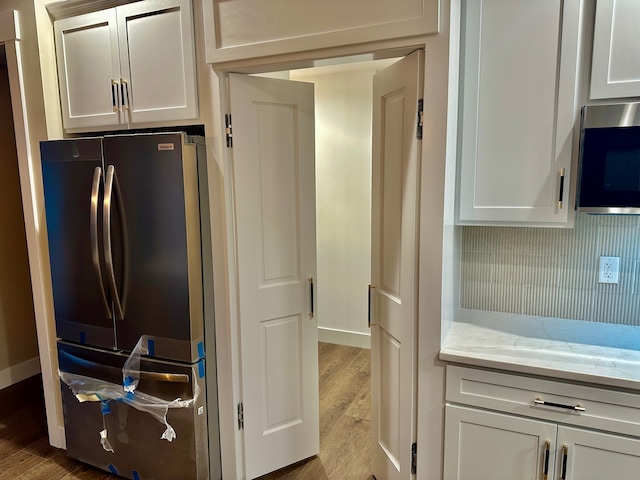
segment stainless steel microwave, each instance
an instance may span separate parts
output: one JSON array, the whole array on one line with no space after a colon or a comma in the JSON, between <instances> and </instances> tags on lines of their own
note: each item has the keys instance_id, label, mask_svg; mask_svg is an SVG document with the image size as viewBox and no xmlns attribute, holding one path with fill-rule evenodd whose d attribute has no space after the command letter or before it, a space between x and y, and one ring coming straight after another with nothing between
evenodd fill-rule
<instances>
[{"instance_id":1,"label":"stainless steel microwave","mask_svg":"<svg viewBox=\"0 0 640 480\"><path fill-rule=\"evenodd\" d=\"M579 161L579 179L577 201L577 211L604 214L640 214L640 103L625 103L623 104L593 105L583 107L581 117L581 131Z\"/></svg>"}]
</instances>

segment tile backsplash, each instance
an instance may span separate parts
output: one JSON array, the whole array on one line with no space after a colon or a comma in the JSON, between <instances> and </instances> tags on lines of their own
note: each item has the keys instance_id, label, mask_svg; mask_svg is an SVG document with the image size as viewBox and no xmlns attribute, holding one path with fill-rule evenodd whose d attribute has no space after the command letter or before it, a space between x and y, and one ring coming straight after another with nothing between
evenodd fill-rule
<instances>
[{"instance_id":1,"label":"tile backsplash","mask_svg":"<svg viewBox=\"0 0 640 480\"><path fill-rule=\"evenodd\" d=\"M640 326L640 216L608 216L577 213L574 229L466 226L461 227L461 294L460 304L462 308ZM620 256L620 276L618 284L598 284L599 256Z\"/></svg>"}]
</instances>

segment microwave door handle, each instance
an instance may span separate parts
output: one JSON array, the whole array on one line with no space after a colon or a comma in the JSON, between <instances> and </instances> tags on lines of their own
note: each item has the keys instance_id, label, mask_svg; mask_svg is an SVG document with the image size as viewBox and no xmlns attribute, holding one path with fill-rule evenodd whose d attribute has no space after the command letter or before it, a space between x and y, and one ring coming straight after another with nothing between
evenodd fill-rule
<instances>
[{"instance_id":1,"label":"microwave door handle","mask_svg":"<svg viewBox=\"0 0 640 480\"><path fill-rule=\"evenodd\" d=\"M102 168L98 165L94 170L90 202L90 223L91 243L92 259L94 268L97 278L101 297L105 308L106 318L112 318L112 311L106 295L101 268L100 263L98 240L98 200L102 174Z\"/></svg>"},{"instance_id":2,"label":"microwave door handle","mask_svg":"<svg viewBox=\"0 0 640 480\"><path fill-rule=\"evenodd\" d=\"M124 319L128 281L128 263L126 221L125 222L123 203L115 168L112 164L107 169L104 200L103 205L103 230L105 257L105 261L114 301L117 318L120 320ZM115 194L121 227L123 250L123 268L122 295L118 292L113 261L111 226L111 217L114 194Z\"/></svg>"},{"instance_id":3,"label":"microwave door handle","mask_svg":"<svg viewBox=\"0 0 640 480\"><path fill-rule=\"evenodd\" d=\"M82 358L63 351L59 351L59 357L79 366L100 372L104 374L118 375L122 375L122 369L108 365L105 365ZM182 374L158 372L140 371L139 374L139 378L152 381L175 383L189 383L190 379L190 376L186 374Z\"/></svg>"}]
</instances>

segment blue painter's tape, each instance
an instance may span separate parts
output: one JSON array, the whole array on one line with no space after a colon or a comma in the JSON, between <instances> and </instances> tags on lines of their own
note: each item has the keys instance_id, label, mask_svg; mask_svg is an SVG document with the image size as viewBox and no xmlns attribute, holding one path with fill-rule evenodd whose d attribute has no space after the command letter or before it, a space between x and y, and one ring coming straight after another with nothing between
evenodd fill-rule
<instances>
[{"instance_id":1,"label":"blue painter's tape","mask_svg":"<svg viewBox=\"0 0 640 480\"><path fill-rule=\"evenodd\" d=\"M86 333L84 332L80 332L79 336L79 340L81 344L86 344Z\"/></svg>"},{"instance_id":2,"label":"blue painter's tape","mask_svg":"<svg viewBox=\"0 0 640 480\"><path fill-rule=\"evenodd\" d=\"M111 413L110 405L108 400L103 400L101 403L101 410L103 415L106 415Z\"/></svg>"},{"instance_id":3,"label":"blue painter's tape","mask_svg":"<svg viewBox=\"0 0 640 480\"><path fill-rule=\"evenodd\" d=\"M138 472L134 470L133 469L132 474L133 480L140 480L140 476Z\"/></svg>"},{"instance_id":4,"label":"blue painter's tape","mask_svg":"<svg viewBox=\"0 0 640 480\"><path fill-rule=\"evenodd\" d=\"M204 378L205 374L205 369L204 360L200 360L198 363L198 372L199 378Z\"/></svg>"},{"instance_id":5,"label":"blue painter's tape","mask_svg":"<svg viewBox=\"0 0 640 480\"><path fill-rule=\"evenodd\" d=\"M127 392L126 397L127 399L132 400L134 399L134 393L136 392Z\"/></svg>"},{"instance_id":6,"label":"blue painter's tape","mask_svg":"<svg viewBox=\"0 0 640 480\"><path fill-rule=\"evenodd\" d=\"M203 342L199 342L197 345L198 354L199 358L204 358L205 356L204 346Z\"/></svg>"},{"instance_id":7,"label":"blue painter's tape","mask_svg":"<svg viewBox=\"0 0 640 480\"><path fill-rule=\"evenodd\" d=\"M117 475L118 474L118 470L117 469L114 465L110 464L109 463L108 468L112 473Z\"/></svg>"},{"instance_id":8,"label":"blue painter's tape","mask_svg":"<svg viewBox=\"0 0 640 480\"><path fill-rule=\"evenodd\" d=\"M124 387L128 387L129 386L134 382L134 378L133 377L128 375L128 376L125 377L123 383Z\"/></svg>"},{"instance_id":9,"label":"blue painter's tape","mask_svg":"<svg viewBox=\"0 0 640 480\"><path fill-rule=\"evenodd\" d=\"M147 343L148 356L153 357L155 356L155 342L153 339L149 339L148 338Z\"/></svg>"}]
</instances>

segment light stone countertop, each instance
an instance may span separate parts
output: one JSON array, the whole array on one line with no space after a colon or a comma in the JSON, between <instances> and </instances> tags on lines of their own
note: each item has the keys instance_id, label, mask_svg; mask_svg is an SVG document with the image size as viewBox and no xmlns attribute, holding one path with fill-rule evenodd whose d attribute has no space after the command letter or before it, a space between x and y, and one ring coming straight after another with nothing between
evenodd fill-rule
<instances>
[{"instance_id":1,"label":"light stone countertop","mask_svg":"<svg viewBox=\"0 0 640 480\"><path fill-rule=\"evenodd\" d=\"M640 390L640 327L607 324L603 323L508 314L495 312L461 309L446 337L440 352L440 359L445 361L510 371L635 390Z\"/></svg>"}]
</instances>

